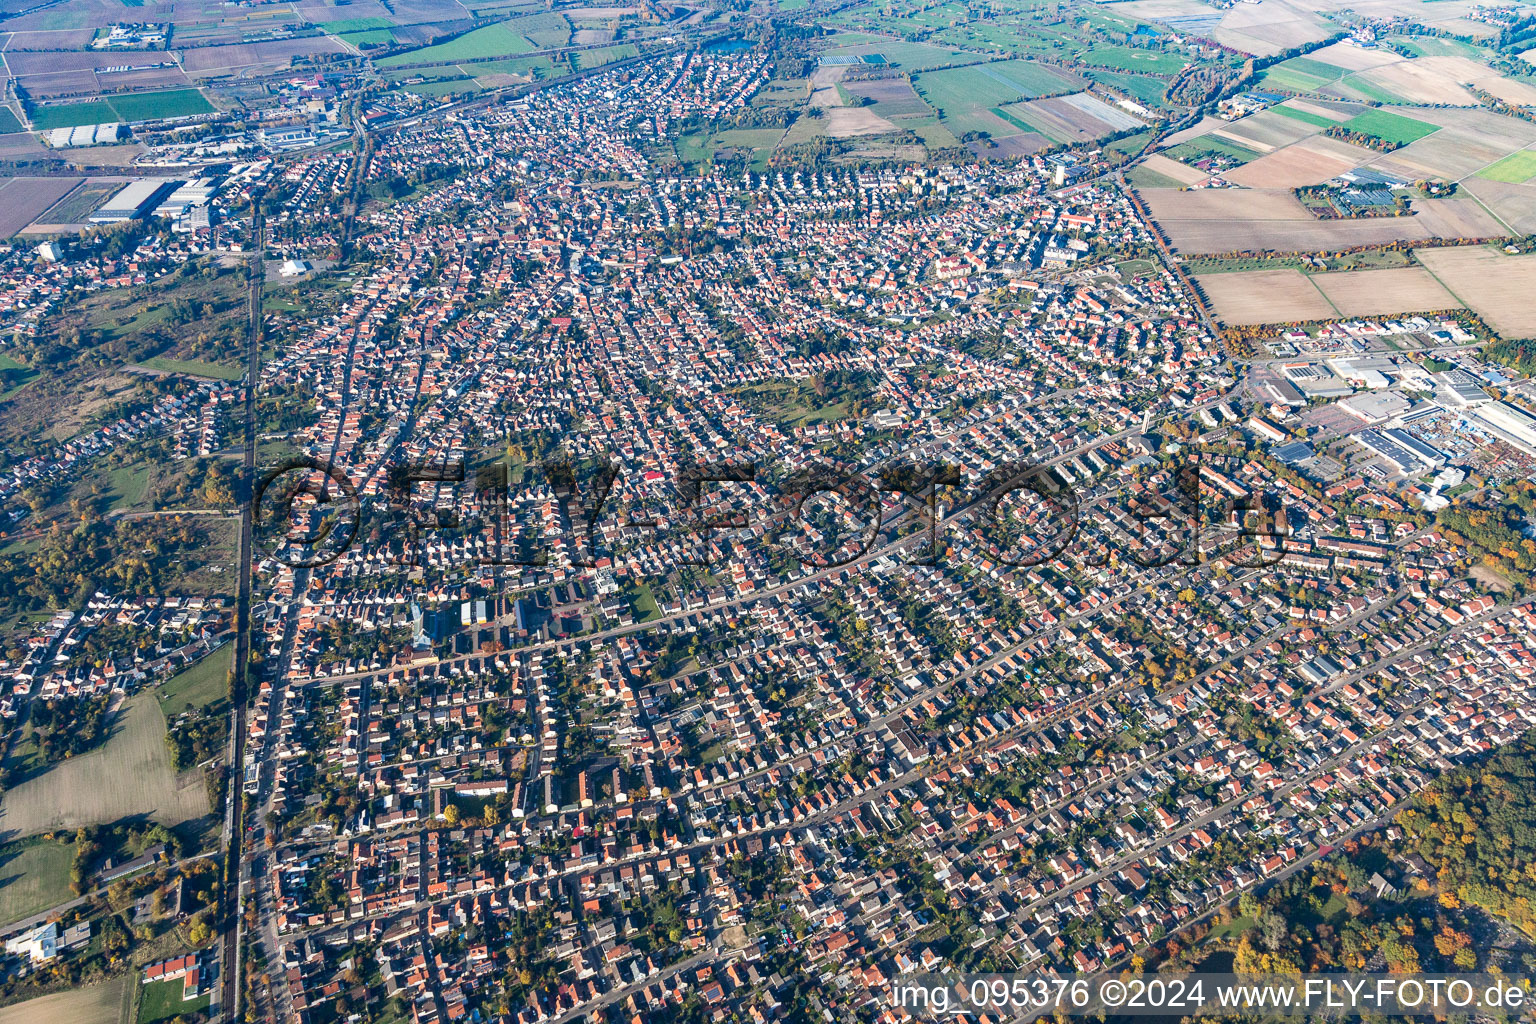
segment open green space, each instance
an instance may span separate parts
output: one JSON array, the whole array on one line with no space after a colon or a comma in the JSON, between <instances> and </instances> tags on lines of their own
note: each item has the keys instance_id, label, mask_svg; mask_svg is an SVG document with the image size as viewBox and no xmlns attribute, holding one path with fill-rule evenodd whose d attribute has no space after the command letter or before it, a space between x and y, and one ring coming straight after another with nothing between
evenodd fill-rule
<instances>
[{"instance_id":1,"label":"open green space","mask_svg":"<svg viewBox=\"0 0 1536 1024\"><path fill-rule=\"evenodd\" d=\"M402 90L420 96L438 98L461 94L468 94L480 91L482 87L472 79L466 77L449 80L439 80L404 86Z\"/></svg>"},{"instance_id":2,"label":"open green space","mask_svg":"<svg viewBox=\"0 0 1536 1024\"><path fill-rule=\"evenodd\" d=\"M1315 126L1325 128L1341 123L1339 119L1326 117L1322 115L1281 104L1271 108L1275 113L1285 117Z\"/></svg>"},{"instance_id":3,"label":"open green space","mask_svg":"<svg viewBox=\"0 0 1536 1024\"><path fill-rule=\"evenodd\" d=\"M197 708L205 707L227 697L228 693L227 679L230 666L227 647L221 647L170 678L158 689L158 695L168 716L179 714L188 703Z\"/></svg>"},{"instance_id":4,"label":"open green space","mask_svg":"<svg viewBox=\"0 0 1536 1024\"><path fill-rule=\"evenodd\" d=\"M538 48L508 23L497 23L473 30L446 42L382 58L376 63L381 67L393 67L406 64L444 62L515 55L531 51Z\"/></svg>"},{"instance_id":5,"label":"open green space","mask_svg":"<svg viewBox=\"0 0 1536 1024\"><path fill-rule=\"evenodd\" d=\"M756 170L763 170L784 133L780 128L763 129L734 129L712 133L697 133L681 136L676 140L675 151L678 159L685 164L696 165L715 159L721 150L750 150L752 154L750 164Z\"/></svg>"},{"instance_id":6,"label":"open green space","mask_svg":"<svg viewBox=\"0 0 1536 1024\"><path fill-rule=\"evenodd\" d=\"M119 116L107 102L96 100L85 102L32 107L28 113L34 130L45 131L60 128L116 122Z\"/></svg>"},{"instance_id":7,"label":"open green space","mask_svg":"<svg viewBox=\"0 0 1536 1024\"><path fill-rule=\"evenodd\" d=\"M87 181L44 212L39 219L50 224L67 224L84 222L99 205L121 188L121 182L99 182Z\"/></svg>"},{"instance_id":8,"label":"open green space","mask_svg":"<svg viewBox=\"0 0 1536 1024\"><path fill-rule=\"evenodd\" d=\"M74 895L70 887L70 871L74 856L74 842L38 836L0 846L0 926L47 910L72 899Z\"/></svg>"},{"instance_id":9,"label":"open green space","mask_svg":"<svg viewBox=\"0 0 1536 1024\"><path fill-rule=\"evenodd\" d=\"M162 357L156 357L142 361L140 365L150 368L172 373L177 373L223 380L238 380L245 374L242 367L199 360L181 360Z\"/></svg>"},{"instance_id":10,"label":"open green space","mask_svg":"<svg viewBox=\"0 0 1536 1024\"><path fill-rule=\"evenodd\" d=\"M1369 110L1345 122L1345 127L1350 130L1370 135L1398 145L1405 145L1438 131L1438 126L1383 110Z\"/></svg>"},{"instance_id":11,"label":"open green space","mask_svg":"<svg viewBox=\"0 0 1536 1024\"><path fill-rule=\"evenodd\" d=\"M363 17L323 22L319 26L323 31L332 34L354 33L368 30L387 29L393 27L389 20L381 17Z\"/></svg>"},{"instance_id":12,"label":"open green space","mask_svg":"<svg viewBox=\"0 0 1536 1024\"><path fill-rule=\"evenodd\" d=\"M1080 55L1080 59L1087 64L1125 71L1142 72L1164 75L1175 75L1191 61L1185 54L1105 44L1096 44Z\"/></svg>"},{"instance_id":13,"label":"open green space","mask_svg":"<svg viewBox=\"0 0 1536 1024\"><path fill-rule=\"evenodd\" d=\"M1296 57L1269 68L1263 72L1258 81L1258 88L1271 88L1292 92L1309 92L1343 77L1345 69L1305 57Z\"/></svg>"},{"instance_id":14,"label":"open green space","mask_svg":"<svg viewBox=\"0 0 1536 1024\"><path fill-rule=\"evenodd\" d=\"M1175 189L1183 187L1182 183L1168 176L1139 164L1132 169L1126 174L1127 179L1131 184L1141 188L1160 189Z\"/></svg>"},{"instance_id":15,"label":"open green space","mask_svg":"<svg viewBox=\"0 0 1536 1024\"><path fill-rule=\"evenodd\" d=\"M129 122L196 115L214 112L214 108L198 89L189 89L111 96L107 101L121 120Z\"/></svg>"},{"instance_id":16,"label":"open green space","mask_svg":"<svg viewBox=\"0 0 1536 1024\"><path fill-rule=\"evenodd\" d=\"M1478 59L1482 57L1485 51L1476 45L1457 39L1426 36L1392 37L1391 43L1415 56L1457 56Z\"/></svg>"},{"instance_id":17,"label":"open green space","mask_svg":"<svg viewBox=\"0 0 1536 1024\"><path fill-rule=\"evenodd\" d=\"M40 375L38 371L24 365L7 354L0 353L0 401L8 397L25 386Z\"/></svg>"},{"instance_id":18,"label":"open green space","mask_svg":"<svg viewBox=\"0 0 1536 1024\"><path fill-rule=\"evenodd\" d=\"M211 996L206 992L189 1000L183 998L183 981L177 979L142 984L136 1024L155 1024L181 1016L189 1016L207 1009Z\"/></svg>"},{"instance_id":19,"label":"open green space","mask_svg":"<svg viewBox=\"0 0 1536 1024\"><path fill-rule=\"evenodd\" d=\"M942 121L956 136L979 130L997 135L998 122L994 117L996 109L1028 99L1071 91L1073 83L1043 66L1028 61L1012 60L929 72L913 77L914 86L925 101L939 112ZM1013 118L1004 119L1024 130L1030 130Z\"/></svg>"},{"instance_id":20,"label":"open green space","mask_svg":"<svg viewBox=\"0 0 1536 1024\"><path fill-rule=\"evenodd\" d=\"M628 43L586 50L573 51L571 55L578 70L585 70L638 56L640 50L635 46Z\"/></svg>"},{"instance_id":21,"label":"open green space","mask_svg":"<svg viewBox=\"0 0 1536 1024\"><path fill-rule=\"evenodd\" d=\"M1165 155L1185 163L1194 163L1213 154L1224 155L1236 161L1245 163L1262 155L1255 151L1228 140L1207 135L1192 139L1164 151Z\"/></svg>"},{"instance_id":22,"label":"open green space","mask_svg":"<svg viewBox=\"0 0 1536 1024\"><path fill-rule=\"evenodd\" d=\"M1086 74L1093 79L1119 91L1148 106L1159 106L1165 103L1164 96L1169 83L1164 79L1135 74L1122 73L1091 68Z\"/></svg>"},{"instance_id":23,"label":"open green space","mask_svg":"<svg viewBox=\"0 0 1536 1024\"><path fill-rule=\"evenodd\" d=\"M1508 183L1522 183L1536 175L1536 151L1521 150L1497 161L1477 172L1476 177Z\"/></svg>"},{"instance_id":24,"label":"open green space","mask_svg":"<svg viewBox=\"0 0 1536 1024\"><path fill-rule=\"evenodd\" d=\"M24 131L24 127L9 106L0 106L0 134L9 134Z\"/></svg>"},{"instance_id":25,"label":"open green space","mask_svg":"<svg viewBox=\"0 0 1536 1024\"><path fill-rule=\"evenodd\" d=\"M646 622L660 617L661 613L649 583L638 586L630 595L631 603L635 617L638 622Z\"/></svg>"}]
</instances>

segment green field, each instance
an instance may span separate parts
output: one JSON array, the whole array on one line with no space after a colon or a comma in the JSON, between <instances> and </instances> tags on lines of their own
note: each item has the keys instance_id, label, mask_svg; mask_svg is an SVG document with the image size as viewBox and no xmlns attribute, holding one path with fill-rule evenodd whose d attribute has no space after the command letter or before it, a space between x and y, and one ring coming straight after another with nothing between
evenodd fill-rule
<instances>
[{"instance_id":1,"label":"green field","mask_svg":"<svg viewBox=\"0 0 1536 1024\"><path fill-rule=\"evenodd\" d=\"M571 54L579 70L584 70L637 56L640 51L632 44L621 44L587 50L575 51Z\"/></svg>"},{"instance_id":2,"label":"green field","mask_svg":"<svg viewBox=\"0 0 1536 1024\"><path fill-rule=\"evenodd\" d=\"M1221 154L1243 163L1256 159L1261 154L1228 140L1207 136L1201 136L1164 151L1165 155L1185 163L1192 163L1211 153Z\"/></svg>"},{"instance_id":3,"label":"green field","mask_svg":"<svg viewBox=\"0 0 1536 1024\"><path fill-rule=\"evenodd\" d=\"M1191 59L1182 54L1120 46L1096 44L1080 55L1080 59L1086 64L1126 71L1166 75L1175 75L1189 63Z\"/></svg>"},{"instance_id":4,"label":"green field","mask_svg":"<svg viewBox=\"0 0 1536 1024\"><path fill-rule=\"evenodd\" d=\"M1485 51L1474 45L1457 39L1423 36L1395 37L1392 41L1416 56L1460 56L1475 59L1482 57Z\"/></svg>"},{"instance_id":5,"label":"green field","mask_svg":"<svg viewBox=\"0 0 1536 1024\"><path fill-rule=\"evenodd\" d=\"M6 134L24 131L24 127L10 108L5 106L0 106L0 134Z\"/></svg>"},{"instance_id":6,"label":"green field","mask_svg":"<svg viewBox=\"0 0 1536 1024\"><path fill-rule=\"evenodd\" d=\"M169 679L160 689L158 694L168 717L173 717L183 711L187 703L200 709L228 696L227 678L230 666L227 646L213 652Z\"/></svg>"},{"instance_id":7,"label":"green field","mask_svg":"<svg viewBox=\"0 0 1536 1024\"><path fill-rule=\"evenodd\" d=\"M119 118L113 108L104 101L97 100L87 102L35 107L30 110L30 118L34 130L44 131L60 128L116 122Z\"/></svg>"},{"instance_id":8,"label":"green field","mask_svg":"<svg viewBox=\"0 0 1536 1024\"><path fill-rule=\"evenodd\" d=\"M391 45L394 41L393 33L387 29L373 29L340 34L336 37L354 46L361 48L365 46L382 45Z\"/></svg>"},{"instance_id":9,"label":"green field","mask_svg":"<svg viewBox=\"0 0 1536 1024\"><path fill-rule=\"evenodd\" d=\"M1357 74L1344 80L1340 84L1341 89L1356 98L1388 105L1408 104L1404 97Z\"/></svg>"},{"instance_id":10,"label":"green field","mask_svg":"<svg viewBox=\"0 0 1536 1024\"><path fill-rule=\"evenodd\" d=\"M830 56L862 56L876 54L883 56L889 65L907 72L916 72L979 60L979 55L961 49L895 40L878 39L852 34L840 34L830 39L836 46L826 52Z\"/></svg>"},{"instance_id":11,"label":"green field","mask_svg":"<svg viewBox=\"0 0 1536 1024\"><path fill-rule=\"evenodd\" d=\"M535 45L506 23L498 23L473 30L447 42L383 58L376 63L381 67L392 67L407 64L447 62L516 55L538 49Z\"/></svg>"},{"instance_id":12,"label":"green field","mask_svg":"<svg viewBox=\"0 0 1536 1024\"><path fill-rule=\"evenodd\" d=\"M0 400L9 397L41 375L39 371L28 367L6 354L0 352Z\"/></svg>"},{"instance_id":13,"label":"green field","mask_svg":"<svg viewBox=\"0 0 1536 1024\"><path fill-rule=\"evenodd\" d=\"M452 80L440 80L405 86L404 91L420 96L435 98L478 92L481 88L472 78L460 78Z\"/></svg>"},{"instance_id":14,"label":"green field","mask_svg":"<svg viewBox=\"0 0 1536 1024\"><path fill-rule=\"evenodd\" d=\"M675 145L675 151L679 160L685 164L696 165L713 159L720 150L729 148L750 150L753 154L750 164L755 171L766 169L768 161L784 133L780 128L763 129L735 129L714 133L698 133L680 136Z\"/></svg>"},{"instance_id":15,"label":"green field","mask_svg":"<svg viewBox=\"0 0 1536 1024\"><path fill-rule=\"evenodd\" d=\"M1503 158L1477 172L1477 177L1508 183L1522 183L1536 175L1536 151L1522 150Z\"/></svg>"},{"instance_id":16,"label":"green field","mask_svg":"<svg viewBox=\"0 0 1536 1024\"><path fill-rule=\"evenodd\" d=\"M244 374L244 369L240 367L197 360L179 360L163 357L155 357L144 361L139 365L171 373L177 373L230 381L239 380Z\"/></svg>"},{"instance_id":17,"label":"green field","mask_svg":"<svg viewBox=\"0 0 1536 1024\"><path fill-rule=\"evenodd\" d=\"M1310 92L1325 84L1336 81L1345 74L1345 69L1303 57L1296 57L1274 66L1261 73L1258 88L1270 87L1293 92Z\"/></svg>"},{"instance_id":18,"label":"green field","mask_svg":"<svg viewBox=\"0 0 1536 1024\"><path fill-rule=\"evenodd\" d=\"M36 837L0 846L0 925L7 924L71 900L74 896L69 885L70 871L74 854L74 843Z\"/></svg>"},{"instance_id":19,"label":"green field","mask_svg":"<svg viewBox=\"0 0 1536 1024\"><path fill-rule=\"evenodd\" d=\"M1345 122L1345 127L1353 131L1365 133L1399 145L1405 145L1438 131L1438 126L1382 110L1369 110Z\"/></svg>"},{"instance_id":20,"label":"green field","mask_svg":"<svg viewBox=\"0 0 1536 1024\"><path fill-rule=\"evenodd\" d=\"M941 113L942 123L957 136L977 130L997 134L998 123L992 115L1000 108L1028 99L1069 91L1073 84L1043 66L1028 61L1014 60L929 72L913 77L914 86L926 102ZM1016 119L1004 117L1007 122L1027 131Z\"/></svg>"},{"instance_id":21,"label":"green field","mask_svg":"<svg viewBox=\"0 0 1536 1024\"><path fill-rule=\"evenodd\" d=\"M556 13L544 13L517 19L513 24L513 28L540 49L548 49L566 45L570 38L570 24L564 15Z\"/></svg>"},{"instance_id":22,"label":"green field","mask_svg":"<svg viewBox=\"0 0 1536 1024\"><path fill-rule=\"evenodd\" d=\"M392 23L387 19L380 17L361 17L320 23L319 28L330 34L340 34L382 29L389 29L393 27Z\"/></svg>"},{"instance_id":23,"label":"green field","mask_svg":"<svg viewBox=\"0 0 1536 1024\"><path fill-rule=\"evenodd\" d=\"M1269 108L1277 114L1315 126L1326 128L1340 123L1339 119L1333 119L1307 111L1300 110L1283 104Z\"/></svg>"},{"instance_id":24,"label":"green field","mask_svg":"<svg viewBox=\"0 0 1536 1024\"><path fill-rule=\"evenodd\" d=\"M210 996L207 992L191 1000L183 1000L183 982L178 980L140 984L141 993L137 1017L138 1024L154 1024L179 1016L185 1016L206 1009L210 1001Z\"/></svg>"},{"instance_id":25,"label":"green field","mask_svg":"<svg viewBox=\"0 0 1536 1024\"><path fill-rule=\"evenodd\" d=\"M108 102L121 120L129 122L212 113L214 108L198 89L185 89L116 96L109 97Z\"/></svg>"},{"instance_id":26,"label":"green field","mask_svg":"<svg viewBox=\"0 0 1536 1024\"><path fill-rule=\"evenodd\" d=\"M1089 77L1111 88L1116 89L1149 106L1159 106L1163 104L1168 82L1162 79L1141 75L1120 73L1095 69L1088 72Z\"/></svg>"}]
</instances>

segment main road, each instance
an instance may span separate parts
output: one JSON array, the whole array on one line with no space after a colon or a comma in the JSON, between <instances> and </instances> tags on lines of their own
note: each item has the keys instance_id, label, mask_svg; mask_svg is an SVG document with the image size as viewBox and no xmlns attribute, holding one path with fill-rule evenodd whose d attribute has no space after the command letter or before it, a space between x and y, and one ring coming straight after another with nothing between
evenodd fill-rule
<instances>
[{"instance_id":1,"label":"main road","mask_svg":"<svg viewBox=\"0 0 1536 1024\"><path fill-rule=\"evenodd\" d=\"M253 197L252 232L253 258L248 291L249 313L246 368L243 402L244 438L235 641L230 686L232 718L226 817L227 848L217 916L220 937L219 1006L229 1021L240 1021L241 893L245 883L242 768L246 739L246 680L250 657L250 621L253 568L253 531L256 460L256 389L258 381L262 324L262 289L265 273L264 223L260 195Z\"/></svg>"}]
</instances>

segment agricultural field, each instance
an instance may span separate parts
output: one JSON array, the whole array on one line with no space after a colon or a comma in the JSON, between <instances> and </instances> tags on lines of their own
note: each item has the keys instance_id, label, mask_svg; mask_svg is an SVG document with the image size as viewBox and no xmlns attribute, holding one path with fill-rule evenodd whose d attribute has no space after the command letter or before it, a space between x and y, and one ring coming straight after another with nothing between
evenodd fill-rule
<instances>
[{"instance_id":1,"label":"agricultural field","mask_svg":"<svg viewBox=\"0 0 1536 1024\"><path fill-rule=\"evenodd\" d=\"M1325 319L1336 315L1335 308L1306 275L1293 268L1196 276L1195 280L1221 321L1229 325L1247 325Z\"/></svg>"},{"instance_id":2,"label":"agricultural field","mask_svg":"<svg viewBox=\"0 0 1536 1024\"><path fill-rule=\"evenodd\" d=\"M1249 188L1188 191L1149 189L1143 193L1152 214L1179 252L1192 255L1268 249L1279 252L1314 252L1407 240L1416 241L1447 237L1492 237L1505 233L1501 226L1470 198L1415 201L1416 216L1344 220L1317 220L1300 204L1290 190Z\"/></svg>"},{"instance_id":3,"label":"agricultural field","mask_svg":"<svg viewBox=\"0 0 1536 1024\"><path fill-rule=\"evenodd\" d=\"M474 29L445 42L385 57L376 62L380 69L404 65L458 62L512 56L538 50L562 47L569 43L570 25L562 14L540 14L497 23Z\"/></svg>"},{"instance_id":4,"label":"agricultural field","mask_svg":"<svg viewBox=\"0 0 1536 1024\"><path fill-rule=\"evenodd\" d=\"M1292 188L1320 183L1368 162L1375 153L1329 137L1315 136L1260 157L1224 176L1232 183L1254 188Z\"/></svg>"},{"instance_id":5,"label":"agricultural field","mask_svg":"<svg viewBox=\"0 0 1536 1024\"><path fill-rule=\"evenodd\" d=\"M141 694L128 700L113 719L111 737L100 748L64 761L8 790L0 799L0 837L9 840L53 830L113 822L129 816L142 815L169 826L209 814L208 794L201 773L174 773L165 741L166 721L151 694Z\"/></svg>"},{"instance_id":6,"label":"agricultural field","mask_svg":"<svg viewBox=\"0 0 1536 1024\"><path fill-rule=\"evenodd\" d=\"M118 1024L122 1013L125 986L137 985L137 976L133 974L83 988L62 991L0 1008L0 1024L41 1024L53 1021L67 1022L71 1024Z\"/></svg>"},{"instance_id":7,"label":"agricultural field","mask_svg":"<svg viewBox=\"0 0 1536 1024\"><path fill-rule=\"evenodd\" d=\"M1364 316L1400 314L1458 308L1463 304L1422 266L1395 269L1367 270L1317 274L1310 279L1342 316Z\"/></svg>"},{"instance_id":8,"label":"agricultural field","mask_svg":"<svg viewBox=\"0 0 1536 1024\"><path fill-rule=\"evenodd\" d=\"M1522 183L1536 175L1536 151L1523 150L1501 159L1477 172L1478 177L1506 183Z\"/></svg>"},{"instance_id":9,"label":"agricultural field","mask_svg":"<svg viewBox=\"0 0 1536 1024\"><path fill-rule=\"evenodd\" d=\"M1255 83L1258 89L1273 89L1285 92L1311 92L1340 79L1346 72L1343 68L1308 57L1296 57L1266 69Z\"/></svg>"},{"instance_id":10,"label":"agricultural field","mask_svg":"<svg viewBox=\"0 0 1536 1024\"><path fill-rule=\"evenodd\" d=\"M19 177L6 180L0 186L0 238L8 238L37 219L46 210L73 190L81 182L80 178Z\"/></svg>"},{"instance_id":11,"label":"agricultural field","mask_svg":"<svg viewBox=\"0 0 1536 1024\"><path fill-rule=\"evenodd\" d=\"M999 137L1018 134L1031 128L1005 119L996 112L1003 106L1043 96L1071 91L1077 84L1033 62L1014 60L925 73L914 77L914 86L923 99L938 112L942 123L958 137L976 131Z\"/></svg>"},{"instance_id":12,"label":"agricultural field","mask_svg":"<svg viewBox=\"0 0 1536 1024\"><path fill-rule=\"evenodd\" d=\"M115 122L133 122L211 113L216 109L198 89L189 88L168 91L117 95L81 103L56 104L31 107L29 117L35 130L42 131L55 128Z\"/></svg>"},{"instance_id":13,"label":"agricultural field","mask_svg":"<svg viewBox=\"0 0 1536 1024\"><path fill-rule=\"evenodd\" d=\"M121 182L88 180L49 207L39 215L33 226L44 224L54 225L81 224L108 198L122 187Z\"/></svg>"},{"instance_id":14,"label":"agricultural field","mask_svg":"<svg viewBox=\"0 0 1536 1024\"><path fill-rule=\"evenodd\" d=\"M514 23L496 23L466 33L447 42L382 58L376 62L380 68L394 67L407 64L424 64L511 56L532 51L539 48L510 26Z\"/></svg>"},{"instance_id":15,"label":"agricultural field","mask_svg":"<svg viewBox=\"0 0 1536 1024\"><path fill-rule=\"evenodd\" d=\"M1502 336L1518 338L1536 336L1536 305L1529 300L1536 291L1536 254L1511 255L1486 246L1426 247L1415 252L1420 263L1451 293L1481 316L1485 322Z\"/></svg>"},{"instance_id":16,"label":"agricultural field","mask_svg":"<svg viewBox=\"0 0 1536 1024\"><path fill-rule=\"evenodd\" d=\"M196 89L179 90L108 97L107 101L123 121L130 122L162 118L172 118L210 113L214 111L213 105Z\"/></svg>"},{"instance_id":17,"label":"agricultural field","mask_svg":"<svg viewBox=\"0 0 1536 1024\"><path fill-rule=\"evenodd\" d=\"M1352 131L1370 135L1401 146L1418 140L1438 130L1437 126L1405 116L1382 110L1369 110L1345 122L1344 127Z\"/></svg>"},{"instance_id":18,"label":"agricultural field","mask_svg":"<svg viewBox=\"0 0 1536 1024\"><path fill-rule=\"evenodd\" d=\"M32 107L28 114L34 131L46 131L58 128L113 122L119 120L116 111L106 102L98 100L86 102Z\"/></svg>"},{"instance_id":19,"label":"agricultural field","mask_svg":"<svg viewBox=\"0 0 1536 1024\"><path fill-rule=\"evenodd\" d=\"M886 119L919 116L924 117L931 116L933 111L917 94L909 83L900 79L877 79L839 84L839 90L846 95L845 102L854 103L866 99L873 101L869 109L878 116Z\"/></svg>"},{"instance_id":20,"label":"agricultural field","mask_svg":"<svg viewBox=\"0 0 1536 1024\"><path fill-rule=\"evenodd\" d=\"M1093 140L1106 135L1138 128L1143 124L1139 119L1086 93L1068 95L1003 106L999 112L1012 117L1055 142L1070 143Z\"/></svg>"}]
</instances>

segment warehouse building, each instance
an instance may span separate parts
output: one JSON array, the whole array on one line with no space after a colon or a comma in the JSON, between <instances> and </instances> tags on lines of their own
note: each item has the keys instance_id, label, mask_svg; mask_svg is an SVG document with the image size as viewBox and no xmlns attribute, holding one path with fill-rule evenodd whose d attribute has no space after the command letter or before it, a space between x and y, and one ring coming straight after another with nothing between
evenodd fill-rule
<instances>
[{"instance_id":1,"label":"warehouse building","mask_svg":"<svg viewBox=\"0 0 1536 1024\"><path fill-rule=\"evenodd\" d=\"M140 218L155 206L161 196L177 186L181 182L161 179L138 179L125 186L93 214L89 218L92 223L103 224L113 224Z\"/></svg>"}]
</instances>

